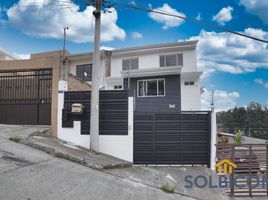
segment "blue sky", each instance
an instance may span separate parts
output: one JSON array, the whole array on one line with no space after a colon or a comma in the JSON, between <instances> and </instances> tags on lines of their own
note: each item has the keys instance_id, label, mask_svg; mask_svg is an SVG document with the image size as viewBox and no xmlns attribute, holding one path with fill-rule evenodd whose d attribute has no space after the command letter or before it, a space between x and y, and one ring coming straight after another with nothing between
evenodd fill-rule
<instances>
[{"instance_id":1,"label":"blue sky","mask_svg":"<svg viewBox=\"0 0 268 200\"><path fill-rule=\"evenodd\" d=\"M169 17L128 9L123 5L134 5L140 7L164 10L168 12L202 20L216 25L253 36L268 40L268 1L260 0L227 0L223 1L207 0L141 0L130 1L122 0L114 0L117 4L114 8L110 9L111 13L103 13L102 18L102 41L101 45L107 48L119 48L159 43L174 42L182 40L198 39L198 68L204 72L201 81L205 91L202 98L203 107L208 107L211 91L215 89L216 109L223 110L237 106L245 106L251 101L256 101L268 106L268 45L263 43L243 38L196 24ZM30 53L62 49L62 34L64 26L69 26L67 48L70 52L75 53L87 52L92 50L93 20L91 13L93 8L84 6L84 0L12 0L8 1L0 0L1 5L0 36L0 47L18 55L27 57Z\"/></svg>"}]
</instances>

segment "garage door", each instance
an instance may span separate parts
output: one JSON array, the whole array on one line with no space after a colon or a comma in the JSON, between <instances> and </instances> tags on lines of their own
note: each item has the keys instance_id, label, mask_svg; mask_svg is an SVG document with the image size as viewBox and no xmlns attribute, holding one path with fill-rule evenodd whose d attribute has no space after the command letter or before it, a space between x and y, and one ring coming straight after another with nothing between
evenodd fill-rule
<instances>
[{"instance_id":1,"label":"garage door","mask_svg":"<svg viewBox=\"0 0 268 200\"><path fill-rule=\"evenodd\" d=\"M209 165L210 161L210 112L205 112L194 113L192 112L185 112L177 114L155 113L144 113L136 112L134 116L134 164L194 164Z\"/></svg>"},{"instance_id":2,"label":"garage door","mask_svg":"<svg viewBox=\"0 0 268 200\"><path fill-rule=\"evenodd\" d=\"M15 124L34 125L38 124L43 125L49 125L51 122L51 102L52 74L52 70L48 69L49 70L24 71L0 72L0 109L1 113L0 118L0 123L9 124Z\"/></svg>"}]
</instances>

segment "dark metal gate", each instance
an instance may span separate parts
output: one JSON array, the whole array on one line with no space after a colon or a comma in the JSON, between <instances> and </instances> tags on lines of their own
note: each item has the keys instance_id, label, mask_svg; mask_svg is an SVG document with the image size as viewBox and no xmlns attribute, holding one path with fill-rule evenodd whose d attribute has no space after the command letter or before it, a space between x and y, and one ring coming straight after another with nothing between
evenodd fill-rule
<instances>
[{"instance_id":1,"label":"dark metal gate","mask_svg":"<svg viewBox=\"0 0 268 200\"><path fill-rule=\"evenodd\" d=\"M48 70L23 71L9 72L1 72L0 75L0 123L9 124L16 124L33 125L37 124L44 125L49 125L51 122L51 102L52 80L52 70L48 69Z\"/></svg>"},{"instance_id":2,"label":"dark metal gate","mask_svg":"<svg viewBox=\"0 0 268 200\"><path fill-rule=\"evenodd\" d=\"M209 165L210 161L210 112L192 112L170 113L147 113L135 112L134 119L134 164L194 164Z\"/></svg>"}]
</instances>

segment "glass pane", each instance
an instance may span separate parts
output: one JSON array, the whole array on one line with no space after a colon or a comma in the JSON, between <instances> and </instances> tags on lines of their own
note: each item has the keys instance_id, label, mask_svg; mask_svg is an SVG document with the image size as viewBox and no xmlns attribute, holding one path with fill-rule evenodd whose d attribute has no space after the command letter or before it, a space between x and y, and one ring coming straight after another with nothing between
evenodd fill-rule
<instances>
[{"instance_id":1,"label":"glass pane","mask_svg":"<svg viewBox=\"0 0 268 200\"><path fill-rule=\"evenodd\" d=\"M83 70L83 65L77 65L76 68L76 76L82 80L83 80L84 75L82 74L84 73Z\"/></svg>"},{"instance_id":2,"label":"glass pane","mask_svg":"<svg viewBox=\"0 0 268 200\"><path fill-rule=\"evenodd\" d=\"M88 65L84 65L84 80L87 81L91 81L92 79L92 64L86 64Z\"/></svg>"},{"instance_id":3,"label":"glass pane","mask_svg":"<svg viewBox=\"0 0 268 200\"><path fill-rule=\"evenodd\" d=\"M138 69L138 65L139 61L138 58L133 58L135 59L131 59L131 69Z\"/></svg>"},{"instance_id":4,"label":"glass pane","mask_svg":"<svg viewBox=\"0 0 268 200\"><path fill-rule=\"evenodd\" d=\"M144 91L143 93L144 89L144 82L143 81L139 81L138 84L138 96L144 96Z\"/></svg>"},{"instance_id":5,"label":"glass pane","mask_svg":"<svg viewBox=\"0 0 268 200\"><path fill-rule=\"evenodd\" d=\"M165 67L165 57L164 56L160 56L160 67Z\"/></svg>"},{"instance_id":6,"label":"glass pane","mask_svg":"<svg viewBox=\"0 0 268 200\"><path fill-rule=\"evenodd\" d=\"M166 58L166 66L176 66L177 65L176 62L176 58L177 60L176 55L167 55Z\"/></svg>"},{"instance_id":7,"label":"glass pane","mask_svg":"<svg viewBox=\"0 0 268 200\"><path fill-rule=\"evenodd\" d=\"M147 95L150 96L157 96L157 80L153 80L151 81L147 81Z\"/></svg>"},{"instance_id":8,"label":"glass pane","mask_svg":"<svg viewBox=\"0 0 268 200\"><path fill-rule=\"evenodd\" d=\"M183 65L183 54L179 54L177 55L178 59L178 66Z\"/></svg>"},{"instance_id":9,"label":"glass pane","mask_svg":"<svg viewBox=\"0 0 268 200\"><path fill-rule=\"evenodd\" d=\"M122 64L123 68L122 66L123 72L125 70L129 70L130 68L130 60L124 60L123 59Z\"/></svg>"},{"instance_id":10,"label":"glass pane","mask_svg":"<svg viewBox=\"0 0 268 200\"><path fill-rule=\"evenodd\" d=\"M164 95L164 89L165 91L164 86L164 80L158 80L158 95Z\"/></svg>"}]
</instances>

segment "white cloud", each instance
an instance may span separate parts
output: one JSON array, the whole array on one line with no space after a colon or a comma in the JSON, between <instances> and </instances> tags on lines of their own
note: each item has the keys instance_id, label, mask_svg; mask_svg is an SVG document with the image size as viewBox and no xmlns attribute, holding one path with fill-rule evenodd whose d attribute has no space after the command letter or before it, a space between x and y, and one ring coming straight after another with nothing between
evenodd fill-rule
<instances>
[{"instance_id":1,"label":"white cloud","mask_svg":"<svg viewBox=\"0 0 268 200\"><path fill-rule=\"evenodd\" d=\"M248 12L252 14L257 15L263 22L267 24L268 22L268 11L267 13L268 7L268 1L266 0L240 0L239 3L245 7L247 11Z\"/></svg>"},{"instance_id":2,"label":"white cloud","mask_svg":"<svg viewBox=\"0 0 268 200\"><path fill-rule=\"evenodd\" d=\"M195 19L200 21L201 19L202 21L201 13L198 13L198 14Z\"/></svg>"},{"instance_id":3,"label":"white cloud","mask_svg":"<svg viewBox=\"0 0 268 200\"><path fill-rule=\"evenodd\" d=\"M157 22L163 24L162 29L166 30L173 27L177 27L181 25L183 22L183 20L176 17L168 16L151 12L150 14L149 12L149 17L156 21ZM157 10L169 13L170 14L179 15L185 17L185 14L179 12L175 9L171 7L166 3L164 3L162 7L159 7L154 10ZM150 8L150 5L149 6Z\"/></svg>"},{"instance_id":4,"label":"white cloud","mask_svg":"<svg viewBox=\"0 0 268 200\"><path fill-rule=\"evenodd\" d=\"M110 51L115 49L115 48L108 46L101 46L100 48L101 50L105 50Z\"/></svg>"},{"instance_id":5,"label":"white cloud","mask_svg":"<svg viewBox=\"0 0 268 200\"><path fill-rule=\"evenodd\" d=\"M129 4L135 6L136 6L136 2L134 1L130 1Z\"/></svg>"},{"instance_id":6,"label":"white cloud","mask_svg":"<svg viewBox=\"0 0 268 200\"><path fill-rule=\"evenodd\" d=\"M63 35L63 29L66 25L71 28L68 30L67 39L77 43L82 43L92 41L94 30L93 26L94 18L92 14L94 9L91 5L82 11L79 10L79 6L74 3L70 0L65 0L64 3L70 8L63 7L61 1L45 0L39 0L38 3L34 0L21 0L16 4L7 10L8 21L12 26L21 30L25 34L32 36L43 38L47 38L62 39ZM111 41L117 39L123 40L125 37L125 31L116 24L118 19L117 12L114 8L110 8L111 13L106 12L102 14L101 41ZM30 5L39 5L34 7Z\"/></svg>"},{"instance_id":7,"label":"white cloud","mask_svg":"<svg viewBox=\"0 0 268 200\"><path fill-rule=\"evenodd\" d=\"M137 39L142 39L143 37L143 35L141 33L137 32L132 32L131 37L133 38L131 39L139 40Z\"/></svg>"},{"instance_id":8,"label":"white cloud","mask_svg":"<svg viewBox=\"0 0 268 200\"><path fill-rule=\"evenodd\" d=\"M199 40L197 48L197 62L199 70L204 71L202 78L208 77L212 73L217 71L230 73L234 74L238 74L252 72L259 68L268 68L268 44L256 41L246 38L228 33L224 32L223 33L209 32L202 30L198 36L192 37L191 36L190 40ZM259 37L263 39L268 39L268 33L260 29L255 29L249 28L244 31L245 35L246 34Z\"/></svg>"},{"instance_id":9,"label":"white cloud","mask_svg":"<svg viewBox=\"0 0 268 200\"><path fill-rule=\"evenodd\" d=\"M258 78L259 79L255 79L254 82L258 84L263 86L263 87L268 89L268 82L267 82L262 79Z\"/></svg>"},{"instance_id":10,"label":"white cloud","mask_svg":"<svg viewBox=\"0 0 268 200\"><path fill-rule=\"evenodd\" d=\"M232 14L233 8L229 6L224 8L223 8L214 16L213 16L212 20L217 22L218 24L223 26L228 22L231 20L232 20Z\"/></svg>"},{"instance_id":11,"label":"white cloud","mask_svg":"<svg viewBox=\"0 0 268 200\"><path fill-rule=\"evenodd\" d=\"M14 53L14 55L22 59L30 59L30 56L32 55L28 54L24 54Z\"/></svg>"},{"instance_id":12,"label":"white cloud","mask_svg":"<svg viewBox=\"0 0 268 200\"><path fill-rule=\"evenodd\" d=\"M214 93L214 100L215 112L224 111L231 109L235 107L237 103L237 101L240 97L239 93L235 91L231 92L228 93L227 91L215 90ZM204 89L204 92L201 97L201 101L202 109L205 110L211 109L212 92L206 89Z\"/></svg>"}]
</instances>

